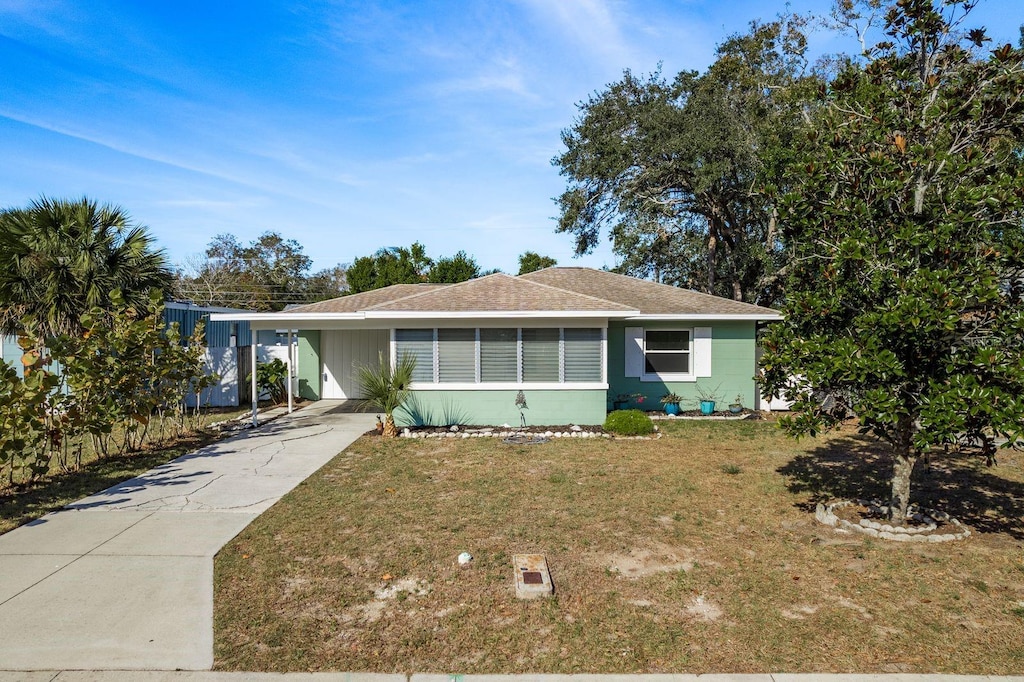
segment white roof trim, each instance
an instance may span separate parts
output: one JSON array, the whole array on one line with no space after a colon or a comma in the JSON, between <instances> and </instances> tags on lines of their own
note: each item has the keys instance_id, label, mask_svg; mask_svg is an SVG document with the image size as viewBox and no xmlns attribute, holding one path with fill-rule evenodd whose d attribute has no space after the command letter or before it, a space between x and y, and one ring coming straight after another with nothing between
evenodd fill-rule
<instances>
[{"instance_id":1,"label":"white roof trim","mask_svg":"<svg viewBox=\"0 0 1024 682\"><path fill-rule=\"evenodd\" d=\"M778 321L784 319L782 315L777 313L731 314L687 313L688 314L650 315L640 315L627 317L625 321L700 321L704 320L713 321Z\"/></svg>"},{"instance_id":2,"label":"white roof trim","mask_svg":"<svg viewBox=\"0 0 1024 682\"><path fill-rule=\"evenodd\" d=\"M342 320L361 320L365 317L362 312L348 313L308 313L290 314L286 312L277 312L275 313L217 313L211 314L210 321L246 321L250 322L267 321L284 324L290 321Z\"/></svg>"},{"instance_id":3,"label":"white roof trim","mask_svg":"<svg viewBox=\"0 0 1024 682\"><path fill-rule=\"evenodd\" d=\"M365 313L365 319L420 319L424 320L445 319L477 319L484 318L489 319L502 318L525 319L605 318L620 318L636 314L640 311L488 311L430 312L408 311L378 311L370 310Z\"/></svg>"},{"instance_id":4,"label":"white roof trim","mask_svg":"<svg viewBox=\"0 0 1024 682\"><path fill-rule=\"evenodd\" d=\"M628 321L744 321L776 321L784 319L781 314L762 313L746 314L715 314L703 313L643 315L636 311L466 311L456 312L370 311L339 313L310 313L290 314L286 312L268 313L213 313L210 317L211 321L271 322L284 326L291 322L339 321L350 320L385 319L408 320L505 318L514 319L620 318Z\"/></svg>"}]
</instances>

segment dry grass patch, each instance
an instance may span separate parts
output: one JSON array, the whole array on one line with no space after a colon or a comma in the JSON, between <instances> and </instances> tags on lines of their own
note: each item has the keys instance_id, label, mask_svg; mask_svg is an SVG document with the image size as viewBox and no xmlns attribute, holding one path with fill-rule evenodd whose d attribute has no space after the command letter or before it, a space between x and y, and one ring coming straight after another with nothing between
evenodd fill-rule
<instances>
[{"instance_id":1,"label":"dry grass patch","mask_svg":"<svg viewBox=\"0 0 1024 682\"><path fill-rule=\"evenodd\" d=\"M921 485L921 502L946 509L980 532L964 543L914 547L839 534L815 523L808 509L817 499L845 494L869 495L884 487L884 456L851 433L795 445L767 423L668 423L660 441L563 440L536 446L508 446L490 439L400 440L362 439L295 490L221 551L215 566L215 648L218 669L467 672L756 672L777 671L1011 673L1024 668L1023 472L1020 454L1008 454L997 470L962 460L937 461ZM545 553L557 593L553 599L522 603L513 596L511 554ZM464 550L475 556L471 565L460 569L455 558Z\"/></svg>"}]
</instances>

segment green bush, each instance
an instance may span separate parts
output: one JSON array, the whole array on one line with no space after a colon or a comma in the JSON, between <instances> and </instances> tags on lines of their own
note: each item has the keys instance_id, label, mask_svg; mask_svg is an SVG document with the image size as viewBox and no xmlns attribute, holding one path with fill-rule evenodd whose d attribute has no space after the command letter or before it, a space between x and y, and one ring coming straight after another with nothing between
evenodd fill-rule
<instances>
[{"instance_id":1,"label":"green bush","mask_svg":"<svg viewBox=\"0 0 1024 682\"><path fill-rule=\"evenodd\" d=\"M267 393L274 404L281 404L287 398L287 388L288 370L287 363L277 357L268 362L257 365L256 373L257 387L260 395ZM247 381L251 381L251 373L247 376Z\"/></svg>"},{"instance_id":2,"label":"green bush","mask_svg":"<svg viewBox=\"0 0 1024 682\"><path fill-rule=\"evenodd\" d=\"M651 433L654 429L653 421L643 412L635 409L629 410L617 410L609 413L604 423L603 427L606 431L620 435L643 435Z\"/></svg>"}]
</instances>

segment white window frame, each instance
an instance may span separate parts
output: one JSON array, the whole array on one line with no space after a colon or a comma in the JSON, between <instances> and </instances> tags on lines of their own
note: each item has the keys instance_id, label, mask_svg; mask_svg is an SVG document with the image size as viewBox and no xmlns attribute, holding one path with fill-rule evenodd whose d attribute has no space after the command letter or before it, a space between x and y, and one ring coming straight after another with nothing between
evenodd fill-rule
<instances>
[{"instance_id":1,"label":"white window frame","mask_svg":"<svg viewBox=\"0 0 1024 682\"><path fill-rule=\"evenodd\" d=\"M693 382L697 380L695 365L696 367L694 342L695 336L695 329L691 327L674 327L668 328L654 327L652 328L644 328L643 333L642 359L643 363L640 380L644 382L655 382L680 381ZM689 359L688 366L690 371L683 373L647 373L647 336L648 332L686 332L688 336L688 348L684 351L669 351L659 350L650 352L657 353L665 353L674 352L680 354L687 354Z\"/></svg>"},{"instance_id":2,"label":"white window frame","mask_svg":"<svg viewBox=\"0 0 1024 682\"><path fill-rule=\"evenodd\" d=\"M433 337L433 379L432 383L414 382L410 385L410 390L423 391L466 390L608 390L608 359L607 326L586 325L586 328L601 329L601 381L581 382L564 382L564 326L556 327L559 331L559 380L552 382L523 382L523 348L522 331L524 327L503 324L494 326L517 329L517 382L484 382L480 381L481 363L480 325L476 327L476 383L439 383L438 342L438 327L432 327ZM399 327L393 327L390 331L390 353L392 364L397 360L396 333ZM401 329L426 328L412 326L408 327L402 326Z\"/></svg>"}]
</instances>

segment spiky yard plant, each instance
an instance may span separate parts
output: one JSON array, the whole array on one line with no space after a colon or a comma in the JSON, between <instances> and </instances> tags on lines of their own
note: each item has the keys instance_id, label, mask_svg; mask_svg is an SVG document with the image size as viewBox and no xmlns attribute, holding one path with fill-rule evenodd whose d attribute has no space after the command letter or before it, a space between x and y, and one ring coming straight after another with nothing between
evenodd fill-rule
<instances>
[{"instance_id":1,"label":"spiky yard plant","mask_svg":"<svg viewBox=\"0 0 1024 682\"><path fill-rule=\"evenodd\" d=\"M409 386L411 384L416 363L415 356L402 354L393 367L383 353L379 353L378 364L364 365L358 368L358 378L366 406L375 408L385 414L383 437L396 437L398 433L392 414L405 403L410 393Z\"/></svg>"}]
</instances>

